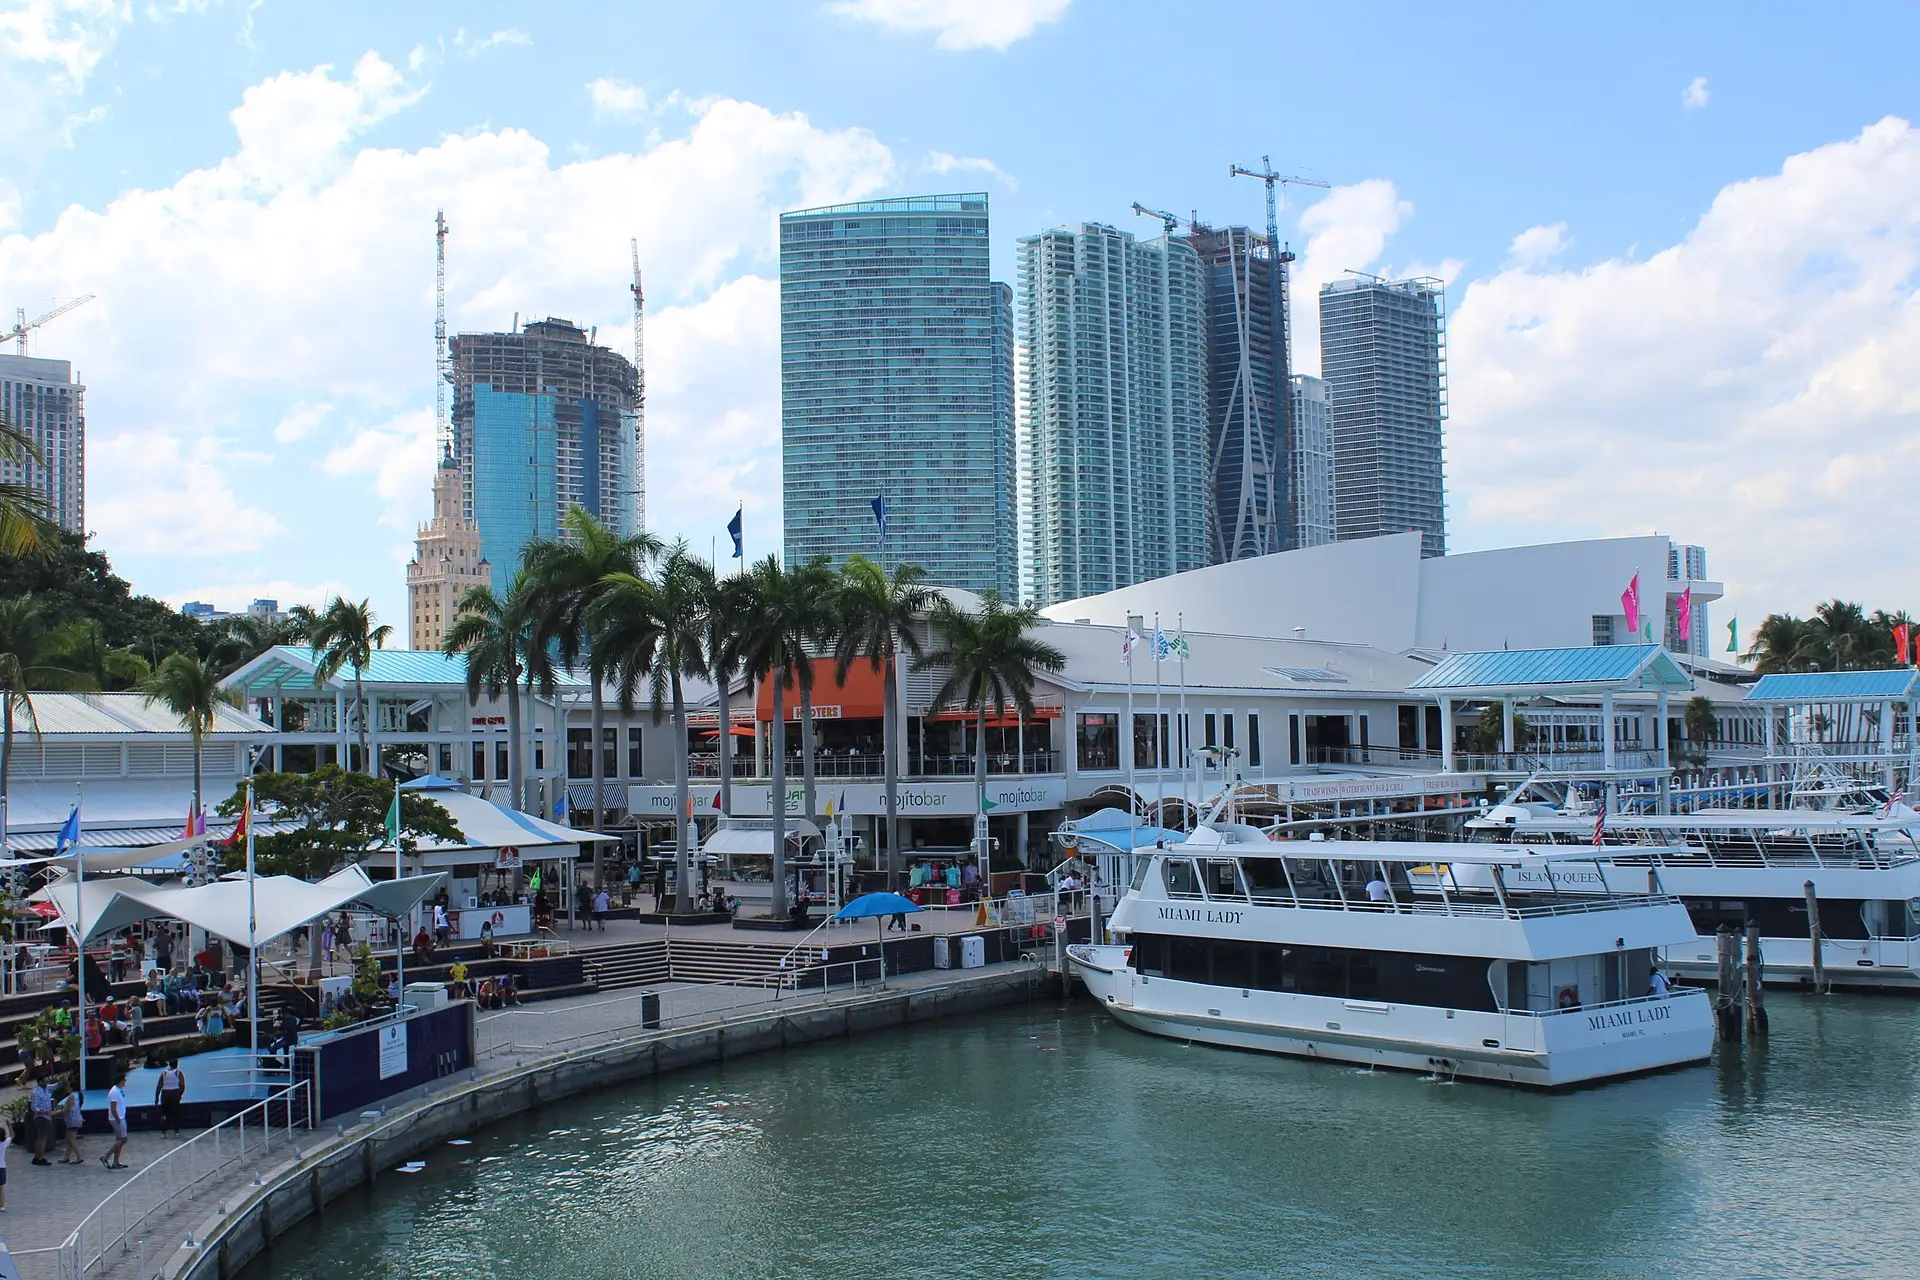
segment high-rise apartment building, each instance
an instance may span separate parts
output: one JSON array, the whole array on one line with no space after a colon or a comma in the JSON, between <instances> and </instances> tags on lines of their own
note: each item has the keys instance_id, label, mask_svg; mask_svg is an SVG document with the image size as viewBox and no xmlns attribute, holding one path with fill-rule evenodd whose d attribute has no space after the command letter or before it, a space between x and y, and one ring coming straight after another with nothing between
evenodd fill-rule
<instances>
[{"instance_id":1,"label":"high-rise apartment building","mask_svg":"<svg viewBox=\"0 0 1920 1280\"><path fill-rule=\"evenodd\" d=\"M0 482L20 485L41 495L46 501L46 515L65 531L85 535L85 388L75 380L68 361L13 355L0 355L0 414L35 443L40 457L0 458Z\"/></svg>"},{"instance_id":2,"label":"high-rise apartment building","mask_svg":"<svg viewBox=\"0 0 1920 1280\"><path fill-rule=\"evenodd\" d=\"M1290 460L1292 505L1291 548L1321 546L1335 541L1335 475L1333 438L1328 385L1322 378L1296 374L1292 379L1292 446Z\"/></svg>"},{"instance_id":3,"label":"high-rise apartment building","mask_svg":"<svg viewBox=\"0 0 1920 1280\"><path fill-rule=\"evenodd\" d=\"M490 564L482 553L480 528L465 512L462 476L456 459L449 452L435 470L432 519L418 529L415 558L407 567L410 649L436 650L457 616L459 600L471 586L491 585Z\"/></svg>"},{"instance_id":4,"label":"high-rise apartment building","mask_svg":"<svg viewBox=\"0 0 1920 1280\"><path fill-rule=\"evenodd\" d=\"M1023 418L1028 480L1026 517L1034 601L1044 606L1208 564L1206 285L1198 256L1186 240L1165 237L1145 242L1103 224L1045 230L1019 241L1020 321L1025 356Z\"/></svg>"},{"instance_id":5,"label":"high-rise apartment building","mask_svg":"<svg viewBox=\"0 0 1920 1280\"><path fill-rule=\"evenodd\" d=\"M790 564L824 554L837 564L854 551L923 566L934 584L1015 594L1017 553L1014 497L1013 334L1011 290L990 278L987 195L976 193L887 199L790 212L780 218L784 554ZM885 499L888 529L883 546L872 504Z\"/></svg>"},{"instance_id":6,"label":"high-rise apartment building","mask_svg":"<svg viewBox=\"0 0 1920 1280\"><path fill-rule=\"evenodd\" d=\"M640 532L640 441L637 424L638 379L632 363L624 356L590 341L588 333L566 320L548 318L511 333L461 334L450 339L454 386L452 425L454 457L460 474L462 514L478 527L481 552L502 587L518 570L525 544L536 537L560 537L562 517L576 504L622 535Z\"/></svg>"},{"instance_id":7,"label":"high-rise apartment building","mask_svg":"<svg viewBox=\"0 0 1920 1280\"><path fill-rule=\"evenodd\" d=\"M1367 276L1352 276L1323 285L1320 296L1322 375L1330 390L1336 481L1335 531L1339 541L1418 530L1424 556L1445 555L1445 500L1442 427L1446 414L1444 285L1431 277L1393 281Z\"/></svg>"}]
</instances>

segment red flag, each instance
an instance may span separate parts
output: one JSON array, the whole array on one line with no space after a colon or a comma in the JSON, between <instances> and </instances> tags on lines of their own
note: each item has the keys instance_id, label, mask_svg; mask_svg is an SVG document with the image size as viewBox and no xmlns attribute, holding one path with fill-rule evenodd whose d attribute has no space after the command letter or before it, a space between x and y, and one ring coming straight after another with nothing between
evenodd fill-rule
<instances>
[{"instance_id":1,"label":"red flag","mask_svg":"<svg viewBox=\"0 0 1920 1280\"><path fill-rule=\"evenodd\" d=\"M1903 622L1893 626L1892 632L1896 653L1896 661L1902 665L1908 665L1910 661L1910 625Z\"/></svg>"},{"instance_id":2,"label":"red flag","mask_svg":"<svg viewBox=\"0 0 1920 1280\"><path fill-rule=\"evenodd\" d=\"M250 826L251 809L249 802L243 809L236 827L230 835L220 842L223 847L233 847L243 845L247 837Z\"/></svg>"},{"instance_id":3,"label":"red flag","mask_svg":"<svg viewBox=\"0 0 1920 1280\"><path fill-rule=\"evenodd\" d=\"M1678 597L1676 611L1678 638L1683 644L1690 639L1692 609L1691 589L1689 584Z\"/></svg>"},{"instance_id":4,"label":"red flag","mask_svg":"<svg viewBox=\"0 0 1920 1280\"><path fill-rule=\"evenodd\" d=\"M1637 634L1640 628L1640 594L1638 576L1636 571L1621 598L1628 632Z\"/></svg>"}]
</instances>

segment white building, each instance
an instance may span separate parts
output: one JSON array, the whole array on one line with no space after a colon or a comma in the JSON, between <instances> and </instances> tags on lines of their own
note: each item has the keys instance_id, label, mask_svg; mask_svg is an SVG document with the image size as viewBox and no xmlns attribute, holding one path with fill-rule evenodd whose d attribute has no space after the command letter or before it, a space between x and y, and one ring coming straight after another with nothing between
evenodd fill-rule
<instances>
[{"instance_id":1,"label":"white building","mask_svg":"<svg viewBox=\"0 0 1920 1280\"><path fill-rule=\"evenodd\" d=\"M1292 377L1292 445L1289 451L1292 469L1293 546L1305 548L1335 542L1335 505L1336 483L1330 392L1324 379L1306 375Z\"/></svg>"},{"instance_id":2,"label":"white building","mask_svg":"<svg viewBox=\"0 0 1920 1280\"><path fill-rule=\"evenodd\" d=\"M16 355L0 355L0 415L34 441L41 458L0 459L0 482L22 484L46 498L48 516L66 532L85 533L85 387L75 380L70 362Z\"/></svg>"}]
</instances>

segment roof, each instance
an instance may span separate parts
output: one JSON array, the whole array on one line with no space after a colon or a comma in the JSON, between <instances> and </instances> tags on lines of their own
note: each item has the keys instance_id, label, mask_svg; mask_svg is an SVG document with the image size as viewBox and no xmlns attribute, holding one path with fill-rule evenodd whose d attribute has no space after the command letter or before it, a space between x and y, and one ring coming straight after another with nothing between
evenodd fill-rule
<instances>
[{"instance_id":1,"label":"roof","mask_svg":"<svg viewBox=\"0 0 1920 1280\"><path fill-rule=\"evenodd\" d=\"M444 807L461 833L463 842L446 842L427 837L418 843L421 856L462 850L533 849L559 846L576 847L583 842L616 841L620 838L566 826L518 811L466 791L457 783L430 775L402 785L405 790L419 791Z\"/></svg>"},{"instance_id":2,"label":"roof","mask_svg":"<svg viewBox=\"0 0 1920 1280\"><path fill-rule=\"evenodd\" d=\"M1457 653L1449 656L1408 686L1410 690L1475 695L1530 693L1684 690L1691 688L1691 680L1664 648L1655 644Z\"/></svg>"},{"instance_id":3,"label":"roof","mask_svg":"<svg viewBox=\"0 0 1920 1280\"><path fill-rule=\"evenodd\" d=\"M1428 666L1416 659L1366 645L1318 640L1227 634L1190 629L1184 632L1191 653L1183 668L1188 692L1238 690L1277 694L1294 693L1346 698L1366 694L1401 694ZM1044 623L1037 637L1060 649L1068 660L1062 673L1042 680L1074 690L1124 690L1128 682L1128 664L1122 659L1125 626L1053 620ZM1136 692L1151 695L1157 675L1164 695L1175 695L1183 678L1182 663L1173 655L1156 664L1153 660L1153 625L1148 618L1144 638L1135 651L1131 670ZM1178 628L1163 621L1162 628L1170 643L1178 633Z\"/></svg>"},{"instance_id":4,"label":"roof","mask_svg":"<svg viewBox=\"0 0 1920 1280\"><path fill-rule=\"evenodd\" d=\"M1761 677L1746 694L1748 702L1809 703L1813 702L1907 700L1913 696L1920 672L1912 668L1898 668L1889 670L1769 674Z\"/></svg>"},{"instance_id":5,"label":"roof","mask_svg":"<svg viewBox=\"0 0 1920 1280\"><path fill-rule=\"evenodd\" d=\"M358 903L382 915L399 916L441 888L445 872L375 882L356 864L314 884L288 876L253 877L251 894L246 876L193 887L154 885L128 877L112 877L82 885L70 878L49 885L39 893L61 910L62 920L72 921L84 913L85 936L89 939L112 933L148 918L167 917L183 920L233 942L267 941L350 903Z\"/></svg>"},{"instance_id":6,"label":"roof","mask_svg":"<svg viewBox=\"0 0 1920 1280\"><path fill-rule=\"evenodd\" d=\"M183 719L161 703L148 704L146 695L134 692L94 693L35 692L31 698L40 735L124 735L143 733L189 736ZM224 703L218 703L209 737L243 737L251 739L273 734L272 727L246 711ZM16 733L23 728L24 717L16 710Z\"/></svg>"},{"instance_id":7,"label":"roof","mask_svg":"<svg viewBox=\"0 0 1920 1280\"><path fill-rule=\"evenodd\" d=\"M361 684L373 692L383 687L416 689L427 687L465 688L467 668L466 655L448 655L436 650L380 649L373 651L369 665L360 673ZM255 690L266 688L289 692L312 692L315 688L314 678L318 662L311 650L298 646L280 645L267 650L227 677L221 687L232 690ZM338 673L325 688L351 693L355 673L349 668ZM556 678L561 688L584 689L589 685L585 678L563 671Z\"/></svg>"}]
</instances>

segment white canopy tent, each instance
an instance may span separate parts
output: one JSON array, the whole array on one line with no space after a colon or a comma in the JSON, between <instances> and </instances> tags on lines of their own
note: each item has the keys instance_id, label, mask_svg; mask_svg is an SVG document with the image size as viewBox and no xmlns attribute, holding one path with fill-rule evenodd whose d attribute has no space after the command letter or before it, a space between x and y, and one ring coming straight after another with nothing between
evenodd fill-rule
<instances>
[{"instance_id":1,"label":"white canopy tent","mask_svg":"<svg viewBox=\"0 0 1920 1280\"><path fill-rule=\"evenodd\" d=\"M445 809L464 837L457 843L428 837L420 840L416 851L407 860L421 870L473 865L513 865L524 861L577 860L582 843L597 841L619 842L619 837L578 829L509 808L469 792L458 782L430 775L401 784L401 790L422 793ZM511 849L511 862L503 863L500 856Z\"/></svg>"}]
</instances>

